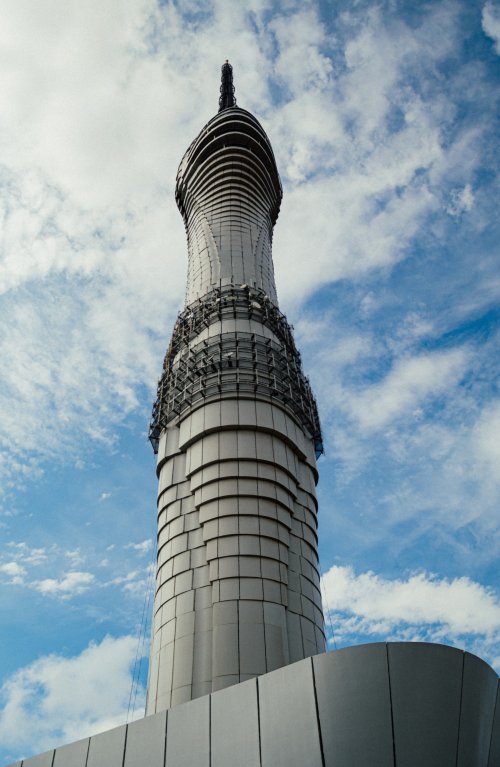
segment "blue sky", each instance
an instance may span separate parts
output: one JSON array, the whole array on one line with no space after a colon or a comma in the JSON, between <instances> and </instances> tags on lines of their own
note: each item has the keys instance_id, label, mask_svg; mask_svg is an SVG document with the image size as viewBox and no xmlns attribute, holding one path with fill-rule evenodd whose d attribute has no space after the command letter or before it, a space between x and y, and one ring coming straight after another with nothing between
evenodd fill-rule
<instances>
[{"instance_id":1,"label":"blue sky","mask_svg":"<svg viewBox=\"0 0 500 767\"><path fill-rule=\"evenodd\" d=\"M271 138L284 187L284 200L275 232L274 257L280 306L292 323L319 405L327 451L320 461L320 550L331 647L387 639L444 641L480 654L499 670L498 517L500 494L500 409L497 366L499 325L498 122L500 7L499 2L325 2L253 0L247 3L137 0L2 0L0 30L0 177L2 216L0 262L0 594L1 628L0 760L2 764L125 721L154 552L155 471L147 430L156 383L176 313L182 307L186 269L185 232L172 195L176 169L184 150L217 108L220 66L227 57L233 63L238 104L256 114ZM141 715L145 690L138 686L134 716Z\"/></svg>"}]
</instances>

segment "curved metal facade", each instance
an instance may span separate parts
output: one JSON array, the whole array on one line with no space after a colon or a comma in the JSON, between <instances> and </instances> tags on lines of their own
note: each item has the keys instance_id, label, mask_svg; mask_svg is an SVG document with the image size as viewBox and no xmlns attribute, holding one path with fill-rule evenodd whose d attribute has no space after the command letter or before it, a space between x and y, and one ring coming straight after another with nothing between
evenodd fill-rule
<instances>
[{"instance_id":1,"label":"curved metal facade","mask_svg":"<svg viewBox=\"0 0 500 767\"><path fill-rule=\"evenodd\" d=\"M185 308L178 318L165 359L149 436L158 455L158 564L147 707L147 713L153 713L275 669L325 650L317 549L316 456L323 450L316 405L288 324L277 305L271 247L273 230L283 193L271 146L259 122L247 111L231 106L222 109L203 129L186 152L177 175L176 199L186 227L188 246L188 276Z\"/></svg>"},{"instance_id":2,"label":"curved metal facade","mask_svg":"<svg viewBox=\"0 0 500 767\"><path fill-rule=\"evenodd\" d=\"M500 700L497 674L478 657L443 645L412 643L360 645L318 656L180 706L51 751L11 767L156 767L361 767L498 767L500 763Z\"/></svg>"},{"instance_id":3,"label":"curved metal facade","mask_svg":"<svg viewBox=\"0 0 500 767\"><path fill-rule=\"evenodd\" d=\"M245 284L262 290L273 303L277 302L271 251L272 231L278 215L282 194L281 185L271 145L259 122L248 112L234 106L220 112L208 123L191 145L182 159L177 176L176 200L185 222L188 244L188 274L186 296L187 306L214 288Z\"/></svg>"}]
</instances>

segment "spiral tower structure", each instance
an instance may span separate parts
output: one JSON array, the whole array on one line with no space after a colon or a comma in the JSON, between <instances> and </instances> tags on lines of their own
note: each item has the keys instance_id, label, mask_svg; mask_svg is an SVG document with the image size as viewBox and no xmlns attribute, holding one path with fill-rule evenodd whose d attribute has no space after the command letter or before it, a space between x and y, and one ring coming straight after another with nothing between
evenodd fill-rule
<instances>
[{"instance_id":1,"label":"spiral tower structure","mask_svg":"<svg viewBox=\"0 0 500 767\"><path fill-rule=\"evenodd\" d=\"M191 144L181 162L177 176L176 200L187 230L188 274L185 307L178 317L166 355L151 424L150 438L158 458L158 550L153 632L146 713L151 714L324 651L325 639L320 593L317 545L316 457L322 452L321 432L314 398L304 373L291 328L278 308L271 249L273 229L280 207L282 189L270 141L255 116L236 106L230 63L223 65L219 110Z\"/></svg>"}]
</instances>

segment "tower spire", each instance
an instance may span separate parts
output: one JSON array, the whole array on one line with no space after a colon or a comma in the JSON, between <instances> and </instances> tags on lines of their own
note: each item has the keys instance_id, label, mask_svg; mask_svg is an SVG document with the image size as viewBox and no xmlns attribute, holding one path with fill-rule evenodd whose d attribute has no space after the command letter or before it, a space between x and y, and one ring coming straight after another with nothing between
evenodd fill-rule
<instances>
[{"instance_id":1,"label":"tower spire","mask_svg":"<svg viewBox=\"0 0 500 767\"><path fill-rule=\"evenodd\" d=\"M226 60L221 69L221 81L219 103L219 112L225 109L236 105L236 100L234 95L235 89L233 83L233 70L228 60Z\"/></svg>"}]
</instances>

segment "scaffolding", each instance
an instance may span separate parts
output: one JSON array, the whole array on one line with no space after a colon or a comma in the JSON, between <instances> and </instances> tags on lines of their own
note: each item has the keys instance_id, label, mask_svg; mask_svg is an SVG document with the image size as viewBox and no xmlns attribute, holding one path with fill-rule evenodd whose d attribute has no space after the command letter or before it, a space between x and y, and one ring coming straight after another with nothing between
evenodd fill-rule
<instances>
[{"instance_id":1,"label":"scaffolding","mask_svg":"<svg viewBox=\"0 0 500 767\"><path fill-rule=\"evenodd\" d=\"M317 458L323 451L323 445L317 407L308 379L303 373L300 354L296 348L291 328L285 317L261 290L244 285L217 288L185 309L178 317L164 363L148 436L156 453L160 435L172 420L182 415L202 401L209 401L233 394L238 397L266 398L276 401L293 415L310 433L314 441ZM228 319L253 320L271 330L273 338L254 332L237 331L217 333L201 340L196 339L210 326Z\"/></svg>"}]
</instances>

